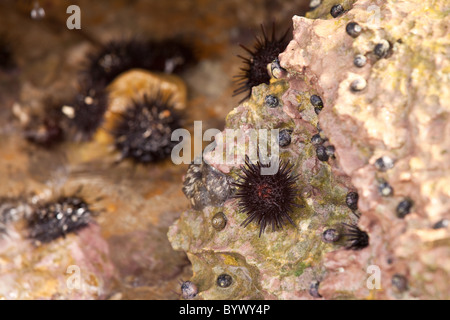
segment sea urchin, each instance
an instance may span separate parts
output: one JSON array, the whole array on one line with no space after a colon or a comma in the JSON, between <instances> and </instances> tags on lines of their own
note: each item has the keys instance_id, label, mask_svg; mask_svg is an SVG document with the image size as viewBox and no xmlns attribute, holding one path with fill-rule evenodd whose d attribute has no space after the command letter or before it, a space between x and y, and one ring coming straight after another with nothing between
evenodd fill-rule
<instances>
[{"instance_id":1,"label":"sea urchin","mask_svg":"<svg viewBox=\"0 0 450 320\"><path fill-rule=\"evenodd\" d=\"M272 175L261 175L261 169L270 166L270 164L261 164L258 160L257 164L252 164L246 155L244 168L242 170L244 175L239 175L241 181L234 183L239 189L233 197L239 200L239 208L249 216L243 221L242 226L246 227L250 222L255 221L259 224L260 228L259 237L264 231L267 225L271 225L273 230L282 228L286 221L294 225L294 223L289 214L293 211L294 207L298 206L295 202L298 192L296 185L297 176L292 174L292 166L288 166L289 163L280 161L278 171Z\"/></svg>"},{"instance_id":2,"label":"sea urchin","mask_svg":"<svg viewBox=\"0 0 450 320\"><path fill-rule=\"evenodd\" d=\"M91 220L93 214L88 205L83 199L76 197L60 197L57 201L41 205L34 211L28 222L28 226L30 230L30 238L34 239L37 243L47 243L60 237L65 237L66 234L74 232L86 227Z\"/></svg>"},{"instance_id":3,"label":"sea urchin","mask_svg":"<svg viewBox=\"0 0 450 320\"><path fill-rule=\"evenodd\" d=\"M238 55L239 58L243 59L246 66L241 69L242 73L236 76L239 87L234 91L233 95L235 96L248 91L247 97L250 97L251 93L252 87L262 84L262 83L269 84L270 80L270 76L268 72L267 65L277 58L280 53L284 51L289 41L287 37L289 29L279 38L276 38L275 33L275 24L272 28L272 34L270 38L268 36L263 25L261 27L263 36L262 38L256 37L256 41L253 51L242 45L240 46L249 53L250 57L245 57Z\"/></svg>"},{"instance_id":4,"label":"sea urchin","mask_svg":"<svg viewBox=\"0 0 450 320\"><path fill-rule=\"evenodd\" d=\"M170 154L176 142L171 141L172 130L179 128L179 117L174 110L169 98L165 98L159 93L152 97L145 96L141 101L134 101L133 105L127 108L113 132L115 139L115 146L122 153L122 158L130 158L139 163L147 163L154 162L165 159Z\"/></svg>"},{"instance_id":5,"label":"sea urchin","mask_svg":"<svg viewBox=\"0 0 450 320\"><path fill-rule=\"evenodd\" d=\"M103 87L99 86L95 86L91 87L83 87L75 97L71 104L65 105L60 109L66 118L74 140L79 141L85 141L90 140L97 130L100 127L104 120L104 116L108 105L108 97Z\"/></svg>"},{"instance_id":6,"label":"sea urchin","mask_svg":"<svg viewBox=\"0 0 450 320\"><path fill-rule=\"evenodd\" d=\"M178 73L191 64L196 60L192 48L186 43L178 39L168 39L159 41L133 39L127 40L114 40L105 44L99 52L88 54L88 59L83 72L85 81L93 85L107 85L120 74L128 70L136 68L169 73Z\"/></svg>"},{"instance_id":7,"label":"sea urchin","mask_svg":"<svg viewBox=\"0 0 450 320\"><path fill-rule=\"evenodd\" d=\"M345 232L347 232L343 235L347 238L346 241L347 242L346 249L353 250L360 250L368 246L369 244L369 236L366 232L362 230L356 225L351 225L344 223L343 224L344 229L345 227Z\"/></svg>"}]
</instances>

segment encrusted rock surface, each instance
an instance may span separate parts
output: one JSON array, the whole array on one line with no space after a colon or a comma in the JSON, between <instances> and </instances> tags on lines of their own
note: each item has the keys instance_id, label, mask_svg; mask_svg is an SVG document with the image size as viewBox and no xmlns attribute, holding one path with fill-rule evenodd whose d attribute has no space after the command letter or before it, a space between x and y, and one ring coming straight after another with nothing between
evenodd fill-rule
<instances>
[{"instance_id":1,"label":"encrusted rock surface","mask_svg":"<svg viewBox=\"0 0 450 320\"><path fill-rule=\"evenodd\" d=\"M0 245L0 280L2 284L0 288L0 299L7 299L103 299L109 295L111 281L114 276L115 270L113 265L109 258L109 251L107 242L101 237L99 225L92 224L76 234L71 234L64 238L60 238L47 246L40 246L36 247L22 234L13 228L9 228L6 234L1 234Z\"/></svg>"},{"instance_id":2,"label":"encrusted rock surface","mask_svg":"<svg viewBox=\"0 0 450 320\"><path fill-rule=\"evenodd\" d=\"M184 212L169 232L169 237L175 249L187 251L193 265L194 277L190 280L198 286L200 299L238 299L247 298L258 299L263 298L268 299L281 298L285 299L308 298L310 285L321 278L323 274L321 263L324 253L343 246L345 240L332 244L322 242L322 233L329 227L341 228L340 222L353 223L357 220L345 203L345 198L351 187L349 180L336 166L333 159L329 160L332 166L317 159L314 145L310 141L317 130L314 126L299 118L293 120L284 110L281 98L288 88L288 83L284 80L273 80L271 84L254 87L251 98L230 113L227 118L226 129L260 129L283 128L292 130L290 145L280 148L281 158L294 165L294 172L301 174L297 184L300 194L302 208L297 208L291 216L295 224L285 226L283 230L273 232L267 231L259 238L259 228L255 223L243 228L241 224L247 216L239 210L236 200L230 198L223 204L211 204ZM237 164L214 162L215 157L210 152L206 157L210 165L236 179L241 167ZM222 288L216 285L216 278L223 273L231 275L234 281L230 287ZM219 212L223 212L227 220L225 228L217 231L213 226L212 219ZM277 96L281 104L276 108L268 107L264 102L267 95ZM238 140L237 149L244 148L245 142ZM310 99L306 92L301 98L306 102ZM185 187L193 182L185 180Z\"/></svg>"},{"instance_id":3,"label":"encrusted rock surface","mask_svg":"<svg viewBox=\"0 0 450 320\"><path fill-rule=\"evenodd\" d=\"M178 36L189 41L200 62L181 75L186 85L166 74L168 91L178 90L174 97L183 111L184 126L191 131L194 120L203 120L203 129L223 127L224 117L240 98L231 96L234 89L232 77L239 72L238 43L250 43L254 40L252 30L259 30L260 23L279 22L280 31L287 27L293 14L302 14L307 7L306 0L276 1L256 0L248 2L237 0L228 1L178 0L169 1L81 0L74 3L81 8L81 30L68 30L66 24L68 3L55 0L35 1L1 0L0 5L0 38L5 34L10 43L14 67L5 71L0 68L0 211L8 213L0 218L0 233L7 232L12 238L0 238L0 246L7 245L9 249L1 250L0 291L5 299L30 298L43 298L178 299L181 293L179 281L191 277L191 267L185 253L173 251L166 235L169 226L189 204L181 189L180 181L188 166L184 165L175 166L170 161L148 166L135 165L126 161L118 165L113 164L118 154L111 149L111 137L105 129L90 142L78 144L64 142L47 149L35 145L24 138L24 129L42 129L39 120L47 116L47 111L61 103L68 104L79 89L79 76L86 63L87 56L111 40L148 39L161 40ZM95 196L89 202L99 207L100 212L94 219L97 225L40 247L32 247L18 215L27 212L32 197L47 194L57 197L63 194L70 195L82 185L84 196ZM111 86L111 109L121 111L138 93L128 89L135 87L140 94L162 78L135 70L123 75L121 82ZM82 275L92 273L104 280L102 295L73 291L69 293L65 281L72 275L65 272L72 262L80 266ZM92 256L105 255L103 263L114 266L114 277L103 276L84 264L88 254L74 258L72 249L84 246L81 250L86 253L88 247L96 248L102 237L110 250L97 250ZM36 3L45 9L45 17L40 20L30 19L30 11ZM26 262L11 265L10 261L14 254ZM53 278L57 286L45 286L46 281ZM40 268L33 268L33 264L45 259Z\"/></svg>"},{"instance_id":4,"label":"encrusted rock surface","mask_svg":"<svg viewBox=\"0 0 450 320\"><path fill-rule=\"evenodd\" d=\"M234 199L230 199L222 206L209 206L197 211L193 209L183 213L169 231L169 238L174 249L186 251L193 265L194 275L191 281L199 287L199 298L317 298L398 299L427 298L448 299L450 290L450 235L448 224L450 217L450 126L448 101L450 97L450 8L447 1L343 1L344 12L334 19L329 12L336 1L324 1L304 17L294 16L294 38L280 57L281 66L288 70L286 79L253 88L252 97L232 111L227 118L226 128L291 128L291 145L280 149L282 158L294 164L295 173L300 174L298 183L304 208L297 209L292 216L296 228L289 225L277 232L267 232L258 238L257 225L251 224L244 229L240 225L246 216L238 208ZM345 205L347 191L357 191L359 195L358 207L361 214L358 226L370 235L369 247L356 251L345 250L341 244L332 245L321 241L321 234L328 227L344 222L355 222L356 218ZM317 160L311 140L319 124L322 138L329 138L325 145L334 145L336 157L325 162ZM227 226L219 232L213 229L210 219L218 212L223 212L227 219ZM236 279L229 288L218 288L214 279L224 271ZM273 109L263 105L266 94L275 94L284 105ZM217 169L235 179L240 166L212 164ZM312 94L320 96L324 106L322 110L315 110L309 99ZM345 30L348 22L357 22L362 29L359 35ZM392 194L380 195L380 185L385 182L392 188ZM362 66L353 64L356 55L365 55L367 62ZM380 286L371 275L378 277ZM245 274L244 279L236 270Z\"/></svg>"}]
</instances>

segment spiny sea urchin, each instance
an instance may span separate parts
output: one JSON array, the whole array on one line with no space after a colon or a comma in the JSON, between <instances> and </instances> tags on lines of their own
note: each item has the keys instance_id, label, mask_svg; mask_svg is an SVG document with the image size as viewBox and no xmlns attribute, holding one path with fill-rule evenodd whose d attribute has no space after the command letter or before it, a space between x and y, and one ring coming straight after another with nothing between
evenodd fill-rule
<instances>
[{"instance_id":1,"label":"spiny sea urchin","mask_svg":"<svg viewBox=\"0 0 450 320\"><path fill-rule=\"evenodd\" d=\"M104 115L106 111L108 102L107 95L102 86L93 86L88 88L83 89L75 96L74 101L70 104L63 106L61 110L68 120L68 125L72 131L72 135L76 141L85 141L90 139L101 125L104 119Z\"/></svg>"},{"instance_id":2,"label":"spiny sea urchin","mask_svg":"<svg viewBox=\"0 0 450 320\"><path fill-rule=\"evenodd\" d=\"M121 153L121 159L130 158L139 163L146 163L155 162L167 158L171 153L171 151L177 142L171 141L172 131L180 127L179 115L175 112L169 97L164 97L160 92L154 96L150 97L146 96L140 101L134 101L132 105L128 107L116 126L112 132L115 138L115 146Z\"/></svg>"},{"instance_id":3,"label":"spiny sea urchin","mask_svg":"<svg viewBox=\"0 0 450 320\"><path fill-rule=\"evenodd\" d=\"M191 48L184 42L174 39L168 39L160 41L147 41L135 39L129 40L114 40L105 44L100 51L89 55L87 65L83 73L85 80L92 84L96 84L107 85L122 72L135 68L171 73L181 71L188 65L195 61L195 57Z\"/></svg>"},{"instance_id":4,"label":"spiny sea urchin","mask_svg":"<svg viewBox=\"0 0 450 320\"><path fill-rule=\"evenodd\" d=\"M81 229L87 226L90 221L93 214L88 205L84 200L76 196L71 197L61 197L54 202L44 204L35 209L28 221L28 227L30 231L30 237L37 243L48 243L62 236L63 238L67 234Z\"/></svg>"},{"instance_id":5,"label":"spiny sea urchin","mask_svg":"<svg viewBox=\"0 0 450 320\"><path fill-rule=\"evenodd\" d=\"M248 215L241 225L245 227L254 220L260 227L259 237L264 231L267 225L271 225L273 231L282 228L286 221L295 226L295 225L289 214L293 211L294 207L298 206L295 202L298 192L296 184L297 175L292 175L292 169L293 165L289 166L288 162L280 162L278 170L274 175L262 175L260 170L264 167L268 168L271 164L262 164L259 160L256 164L252 164L246 155L244 168L242 169L243 175L238 175L241 181L233 183L238 187L238 191L233 197L239 199L239 208Z\"/></svg>"},{"instance_id":6,"label":"spiny sea urchin","mask_svg":"<svg viewBox=\"0 0 450 320\"><path fill-rule=\"evenodd\" d=\"M270 76L267 69L267 65L277 58L280 53L284 51L289 41L287 37L290 27L280 38L276 38L275 31L275 23L272 28L272 34L270 38L268 36L263 25L261 26L263 37L261 38L256 35L256 43L253 50L251 50L243 45L239 45L250 54L249 58L238 55L239 58L243 59L246 66L241 69L242 73L236 76L238 87L233 93L233 97L247 91L247 96L243 99L250 98L252 87L262 84L262 83L269 84L270 80Z\"/></svg>"},{"instance_id":7,"label":"spiny sea urchin","mask_svg":"<svg viewBox=\"0 0 450 320\"><path fill-rule=\"evenodd\" d=\"M368 232L363 231L356 225L350 225L345 223L341 223L345 229L345 234L343 234L346 238L346 240L347 244L346 249L356 250L360 250L368 246L369 244L369 237L367 233Z\"/></svg>"}]
</instances>

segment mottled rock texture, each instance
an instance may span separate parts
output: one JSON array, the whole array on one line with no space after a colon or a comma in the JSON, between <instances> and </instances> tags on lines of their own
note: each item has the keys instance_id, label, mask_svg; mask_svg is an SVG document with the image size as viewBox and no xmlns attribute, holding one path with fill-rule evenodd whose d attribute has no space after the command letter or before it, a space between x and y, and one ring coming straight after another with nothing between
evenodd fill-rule
<instances>
[{"instance_id":1,"label":"mottled rock texture","mask_svg":"<svg viewBox=\"0 0 450 320\"><path fill-rule=\"evenodd\" d=\"M450 215L450 126L448 101L450 97L450 7L448 1L343 1L344 12L334 19L329 12L338 1L324 1L304 17L293 17L294 38L280 57L281 66L288 70L285 79L254 87L251 98L234 109L227 117L226 128L292 128L291 144L280 149L282 159L293 163L304 207L295 210L292 216L296 227L288 225L282 230L267 232L258 238L258 225L251 224L245 229L239 225L247 216L240 212L235 199L228 199L223 206L208 206L198 211L192 209L183 213L169 231L169 238L174 249L186 251L193 265L194 275L191 281L198 286L200 299L280 298L285 299L305 298L346 299L448 299L450 290L450 232L447 225ZM361 250L345 250L341 240L334 244L322 242L323 230L345 223L356 223L357 218L345 204L348 191L358 191L359 228L367 232L370 238L369 246ZM324 146L334 145L334 156L327 161L318 161L311 137L319 132L320 137L328 139ZM219 232L212 228L211 219L218 211L227 216L227 226ZM236 179L241 169L239 165L216 165L212 163L215 168ZM215 279L222 273L229 273L235 281L228 289L217 286ZM282 103L281 107L269 108L263 103L267 94L276 95ZM320 96L324 106L322 110L315 110L309 99L314 94ZM354 58L364 54L367 62L354 65ZM361 25L361 32L354 32L354 26L346 28L351 21ZM379 275L379 284L372 278Z\"/></svg>"},{"instance_id":2,"label":"mottled rock texture","mask_svg":"<svg viewBox=\"0 0 450 320\"><path fill-rule=\"evenodd\" d=\"M322 242L322 233L333 226L342 232L342 222L355 223L357 218L346 205L345 198L351 187L349 180L336 166L335 159L325 162L318 160L311 137L319 131L311 124L299 118L291 118L285 111L281 98L288 88L288 83L284 80L273 80L271 84L254 87L251 98L230 113L227 118L226 129L234 129L245 128L246 132L251 129L290 129L291 143L284 147L280 147L281 159L294 165L293 172L301 175L296 183L298 191L298 203L301 207L296 207L291 216L295 225L286 224L282 230L272 231L270 226L259 238L259 226L252 222L245 228L241 226L247 215L240 210L237 200L230 198L223 204L210 202L183 213L178 221L169 231L169 237L175 249L181 249L188 252L188 256L193 264L194 277L192 281L198 286L199 292L198 298L211 299L241 299L245 298L258 299L262 298L271 299L277 298L292 299L309 297L308 291L311 285L323 277L322 259L325 253L344 245L345 239L333 244ZM207 154L211 166L226 173L235 180L241 172L240 164L214 162L215 157ZM219 230L215 229L212 220L218 212L223 212L227 220L225 228ZM234 281L229 287L223 288L217 285L216 280L223 273L231 275ZM277 96L280 102L278 107L270 107L264 102L267 95ZM309 104L309 93L304 92L299 98ZM236 149L242 149L246 144L239 139ZM193 182L185 180L185 185Z\"/></svg>"},{"instance_id":3,"label":"mottled rock texture","mask_svg":"<svg viewBox=\"0 0 450 320\"><path fill-rule=\"evenodd\" d=\"M1 268L0 277L0 299L7 299L103 299L109 296L110 285L115 272L113 265L109 258L109 250L107 242L101 237L99 225L93 224L75 234L71 234L64 238L60 238L45 246L35 246L17 230L9 228L7 234L2 234L0 241L0 264Z\"/></svg>"},{"instance_id":4,"label":"mottled rock texture","mask_svg":"<svg viewBox=\"0 0 450 320\"><path fill-rule=\"evenodd\" d=\"M46 117L48 110L71 102L79 89L79 77L87 62L87 56L100 50L102 45L112 40L148 39L157 40L179 37L191 43L199 62L181 75L183 83L166 74L167 89L177 88L177 107L185 106L182 125L192 132L194 120L203 120L203 129L223 127L225 116L242 97L232 97L234 86L231 78L239 72L240 59L235 56L240 52L239 43L251 45L254 31L258 32L261 23L268 25L275 19L280 30L286 30L293 14L302 14L307 7L306 0L270 1L174 0L170 1L86 0L73 1L81 10L81 30L69 30L66 26L68 2L53 0L27 1L1 0L0 5L0 56L4 53L1 41L5 35L13 64L5 70L0 62L0 252L0 294L5 299L62 298L158 299L177 299L181 296L180 280L186 280L193 274L185 253L173 250L166 236L168 228L189 204L182 191L180 181L188 165L175 166L170 160L150 166L137 165L127 161L114 165L117 156L107 130L95 135L93 141L77 144L64 142L47 149L29 142L24 138L24 128L43 130L39 120ZM93 226L39 247L32 246L21 216L28 212L33 198L49 194L56 198L63 194L70 195L81 186L90 204L95 203L99 210ZM119 77L111 86L109 111L120 111L162 78L134 70ZM94 290L69 292L66 282L70 276L66 269L74 263L80 267L82 276L92 274L103 281L101 296ZM46 17L40 20L31 20L30 11L36 2L45 9ZM86 261L100 258L99 266L90 266ZM115 121L108 111L105 127ZM205 180L217 173L212 171L205 171ZM101 265L114 268L98 272ZM70 142L73 137L65 136Z\"/></svg>"}]
</instances>

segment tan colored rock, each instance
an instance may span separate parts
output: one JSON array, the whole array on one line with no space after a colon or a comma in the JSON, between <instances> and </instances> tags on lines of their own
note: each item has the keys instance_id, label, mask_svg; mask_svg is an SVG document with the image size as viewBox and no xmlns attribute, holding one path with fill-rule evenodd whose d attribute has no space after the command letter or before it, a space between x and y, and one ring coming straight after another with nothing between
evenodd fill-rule
<instances>
[{"instance_id":1,"label":"tan colored rock","mask_svg":"<svg viewBox=\"0 0 450 320\"><path fill-rule=\"evenodd\" d=\"M328 255L330 267L337 261L342 268L363 270L373 264L381 267L383 288L372 293L373 298L449 298L449 279L450 233L448 228L436 230L430 228L437 222L450 219L450 126L448 101L450 97L450 32L448 28L450 24L448 1L412 1L404 2L388 1L378 4L374 1L362 0L346 7L349 11L334 19L313 19L294 17L294 39L280 58L281 63L291 74L291 88L283 98L290 102L300 89L309 88L319 93L326 105L318 117L321 127L336 149L338 162L360 194L359 207L363 213L360 223L371 235L370 255L363 251L353 258L337 252ZM326 297L335 297L334 291L345 288L359 298L369 297L367 290L354 290L368 275L364 273L351 276L345 274L326 277L320 287L320 292ZM408 277L410 290L402 295L392 291L391 277L398 272ZM410 198L414 203L410 213L403 219L396 217L396 207L404 198ZM377 170L374 164L377 159L386 155L394 160L394 167L384 172ZM382 198L377 190L380 179L386 180L394 189L394 197ZM348 22L357 22L362 28L362 33L354 39L345 32ZM310 18L322 17L333 1L325 1L309 14ZM385 40L389 41L390 49L382 59L375 55L376 45ZM354 93L349 86L356 79L364 79L368 85L362 90ZM367 64L360 69L353 64L353 58L360 53L367 57Z\"/></svg>"}]
</instances>

